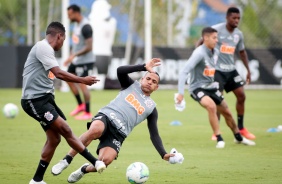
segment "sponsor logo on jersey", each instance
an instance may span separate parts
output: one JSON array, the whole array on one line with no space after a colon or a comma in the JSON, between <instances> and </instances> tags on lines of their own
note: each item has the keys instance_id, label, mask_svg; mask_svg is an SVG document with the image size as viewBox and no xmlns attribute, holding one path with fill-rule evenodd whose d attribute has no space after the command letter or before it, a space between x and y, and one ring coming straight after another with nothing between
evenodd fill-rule
<instances>
[{"instance_id":1,"label":"sponsor logo on jersey","mask_svg":"<svg viewBox=\"0 0 282 184\"><path fill-rule=\"evenodd\" d=\"M126 98L125 99L130 105L134 107L134 108L137 112L139 115L143 114L145 110L145 109L138 100L138 98L137 100L133 94L128 94Z\"/></svg>"},{"instance_id":2,"label":"sponsor logo on jersey","mask_svg":"<svg viewBox=\"0 0 282 184\"><path fill-rule=\"evenodd\" d=\"M228 54L234 54L236 48L232 46L225 45L221 45L220 50L221 53Z\"/></svg>"},{"instance_id":3,"label":"sponsor logo on jersey","mask_svg":"<svg viewBox=\"0 0 282 184\"><path fill-rule=\"evenodd\" d=\"M72 39L73 43L78 44L79 42L79 37L77 35L73 34L72 37Z\"/></svg>"},{"instance_id":4,"label":"sponsor logo on jersey","mask_svg":"<svg viewBox=\"0 0 282 184\"><path fill-rule=\"evenodd\" d=\"M53 118L54 117L53 114L52 115L49 111L45 113L44 116L46 120L51 121Z\"/></svg>"},{"instance_id":5,"label":"sponsor logo on jersey","mask_svg":"<svg viewBox=\"0 0 282 184\"><path fill-rule=\"evenodd\" d=\"M203 72L203 75L206 76L210 77L214 77L215 72L215 68L212 68L208 66L206 66Z\"/></svg>"},{"instance_id":6,"label":"sponsor logo on jersey","mask_svg":"<svg viewBox=\"0 0 282 184\"><path fill-rule=\"evenodd\" d=\"M49 79L54 80L55 79L55 75L50 71L49 70L48 77Z\"/></svg>"}]
</instances>

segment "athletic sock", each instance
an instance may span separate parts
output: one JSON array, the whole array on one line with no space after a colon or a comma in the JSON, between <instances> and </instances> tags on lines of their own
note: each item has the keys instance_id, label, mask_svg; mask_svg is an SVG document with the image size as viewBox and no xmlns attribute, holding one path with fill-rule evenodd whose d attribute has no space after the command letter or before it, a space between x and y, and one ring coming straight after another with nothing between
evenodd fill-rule
<instances>
[{"instance_id":1,"label":"athletic sock","mask_svg":"<svg viewBox=\"0 0 282 184\"><path fill-rule=\"evenodd\" d=\"M216 134L217 140L217 142L222 141L223 141L223 139L219 133L217 136Z\"/></svg>"},{"instance_id":2,"label":"athletic sock","mask_svg":"<svg viewBox=\"0 0 282 184\"><path fill-rule=\"evenodd\" d=\"M237 134L234 134L235 139L238 141L242 141L243 139L243 138L240 133L235 133Z\"/></svg>"},{"instance_id":3,"label":"athletic sock","mask_svg":"<svg viewBox=\"0 0 282 184\"><path fill-rule=\"evenodd\" d=\"M90 111L90 102L86 102L85 104L86 106L86 110L85 111L89 113Z\"/></svg>"},{"instance_id":4,"label":"athletic sock","mask_svg":"<svg viewBox=\"0 0 282 184\"><path fill-rule=\"evenodd\" d=\"M91 163L94 167L97 160L87 149L86 147L80 154L86 159L90 162L91 162Z\"/></svg>"},{"instance_id":5,"label":"athletic sock","mask_svg":"<svg viewBox=\"0 0 282 184\"><path fill-rule=\"evenodd\" d=\"M81 170L84 174L89 173L86 171L87 165L86 165L82 167Z\"/></svg>"},{"instance_id":6,"label":"athletic sock","mask_svg":"<svg viewBox=\"0 0 282 184\"><path fill-rule=\"evenodd\" d=\"M49 164L48 162L41 160L40 161L38 165L37 169L33 178L34 181L38 182L43 180L43 177L47 168Z\"/></svg>"},{"instance_id":7,"label":"athletic sock","mask_svg":"<svg viewBox=\"0 0 282 184\"><path fill-rule=\"evenodd\" d=\"M238 125L239 130L242 130L244 128L243 123L244 119L244 115L237 115L237 119Z\"/></svg>"},{"instance_id":8,"label":"athletic sock","mask_svg":"<svg viewBox=\"0 0 282 184\"><path fill-rule=\"evenodd\" d=\"M72 161L73 159L74 158L69 155L67 155L62 159L65 160L68 162L69 165Z\"/></svg>"},{"instance_id":9,"label":"athletic sock","mask_svg":"<svg viewBox=\"0 0 282 184\"><path fill-rule=\"evenodd\" d=\"M82 101L79 94L78 94L76 95L75 96L75 97L79 106L80 105L82 104Z\"/></svg>"}]
</instances>

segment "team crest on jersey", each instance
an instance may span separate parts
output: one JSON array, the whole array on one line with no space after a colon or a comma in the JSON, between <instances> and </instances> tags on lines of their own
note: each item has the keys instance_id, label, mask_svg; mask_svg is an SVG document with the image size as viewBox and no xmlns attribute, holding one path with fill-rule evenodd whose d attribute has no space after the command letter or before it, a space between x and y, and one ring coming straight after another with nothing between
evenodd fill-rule
<instances>
[{"instance_id":1,"label":"team crest on jersey","mask_svg":"<svg viewBox=\"0 0 282 184\"><path fill-rule=\"evenodd\" d=\"M240 42L239 41L239 35L235 34L233 38L233 41L236 43Z\"/></svg>"},{"instance_id":2,"label":"team crest on jersey","mask_svg":"<svg viewBox=\"0 0 282 184\"><path fill-rule=\"evenodd\" d=\"M45 113L44 116L46 120L51 121L53 118L54 117L53 114L52 115L49 111Z\"/></svg>"},{"instance_id":3,"label":"team crest on jersey","mask_svg":"<svg viewBox=\"0 0 282 184\"><path fill-rule=\"evenodd\" d=\"M147 107L150 108L154 105L153 101L150 99L146 99L148 100L144 100L146 101L144 102Z\"/></svg>"}]
</instances>

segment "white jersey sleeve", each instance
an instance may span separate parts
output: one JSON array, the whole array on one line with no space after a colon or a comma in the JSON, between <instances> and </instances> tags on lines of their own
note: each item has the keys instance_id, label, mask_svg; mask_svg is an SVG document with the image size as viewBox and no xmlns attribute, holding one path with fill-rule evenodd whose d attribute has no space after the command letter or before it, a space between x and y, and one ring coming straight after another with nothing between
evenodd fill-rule
<instances>
[{"instance_id":1,"label":"white jersey sleeve","mask_svg":"<svg viewBox=\"0 0 282 184\"><path fill-rule=\"evenodd\" d=\"M244 39L243 33L241 31L239 35L239 40L236 48L238 52L239 51L245 50Z\"/></svg>"}]
</instances>

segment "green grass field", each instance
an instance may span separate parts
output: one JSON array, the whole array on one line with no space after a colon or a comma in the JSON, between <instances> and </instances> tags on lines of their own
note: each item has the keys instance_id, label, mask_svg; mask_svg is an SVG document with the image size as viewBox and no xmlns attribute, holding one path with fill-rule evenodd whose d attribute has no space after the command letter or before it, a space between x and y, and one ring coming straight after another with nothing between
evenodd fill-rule
<instances>
[{"instance_id":1,"label":"green grass field","mask_svg":"<svg viewBox=\"0 0 282 184\"><path fill-rule=\"evenodd\" d=\"M222 120L221 123L221 130L227 146L223 149L215 149L215 142L211 140L212 132L208 120L206 111L185 93L187 106L184 112L179 112L174 109L173 95L176 90L159 90L152 95L158 105L159 117L158 127L165 147L168 152L174 147L185 156L184 164L171 165L161 159L150 141L146 123L137 126L124 143L119 156L102 174L92 173L85 176L79 183L83 184L92 183L107 184L111 183L118 184L128 183L125 177L125 172L128 165L133 162L140 161L146 164L150 170L149 184L194 184L213 183L236 184L240 183L253 184L273 184L282 183L281 177L282 165L282 148L281 144L282 132L274 133L267 132L267 128L276 127L282 124L282 90L247 90L245 123L247 128L257 136L255 147L233 144L233 135ZM34 120L24 113L20 105L21 89L0 89L0 107L3 108L4 104L11 102L17 104L20 110L19 115L14 119L6 119L1 112L0 118L0 184L27 184L33 176L39 160L42 147L46 138L39 124ZM58 176L52 176L51 167L65 156L70 147L63 138L46 172L44 180L49 184L60 184L67 183L67 176L87 161L79 155L74 160L67 170ZM67 116L69 124L74 132L78 136L86 130L86 122L76 120L68 115L75 106L75 101L71 93L64 93L56 91L56 102ZM92 91L92 112L96 113L98 109L105 105L117 95L117 89L107 91ZM233 93L225 96L230 108L235 116L235 99ZM97 141L93 141L88 148L93 154L96 150ZM171 126L170 124L174 119L182 122L182 126Z\"/></svg>"}]
</instances>

